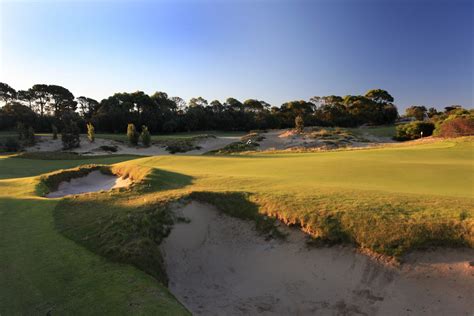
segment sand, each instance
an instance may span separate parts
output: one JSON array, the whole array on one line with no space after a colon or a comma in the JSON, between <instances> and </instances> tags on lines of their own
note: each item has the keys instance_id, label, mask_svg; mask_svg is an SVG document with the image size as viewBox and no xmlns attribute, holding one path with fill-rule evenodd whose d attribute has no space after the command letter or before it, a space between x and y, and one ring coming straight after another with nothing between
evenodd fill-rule
<instances>
[{"instance_id":1,"label":"sand","mask_svg":"<svg viewBox=\"0 0 474 316\"><path fill-rule=\"evenodd\" d=\"M90 143L87 138L82 136L81 138L80 147L72 150L72 152L85 155L123 154L128 154L148 156L165 155L171 155L163 145L153 145L149 147L131 147L124 143L107 139L96 139L94 143ZM197 140L195 144L201 148L183 153L177 153L174 155L201 155L209 151L219 149L233 142L239 141L240 137L211 137ZM62 151L62 143L60 139L53 140L51 136L38 136L38 141L36 145L27 148L27 151L34 152L40 152L45 151L49 152ZM102 146L111 146L116 148L116 152L109 152L99 148Z\"/></svg>"},{"instance_id":2,"label":"sand","mask_svg":"<svg viewBox=\"0 0 474 316\"><path fill-rule=\"evenodd\" d=\"M190 219L191 223L177 223L169 236L161 246L170 282L169 289L193 314L210 315L312 315L472 315L474 311L474 268L468 264L474 259L474 249L439 249L435 251L414 252L406 258L406 262L398 267L381 263L348 247L339 246L328 248L308 248L305 243L305 234L295 229L286 228L289 233L288 241L266 240L255 232L253 223L229 217L209 205L193 202L175 212Z\"/></svg>"},{"instance_id":3,"label":"sand","mask_svg":"<svg viewBox=\"0 0 474 316\"><path fill-rule=\"evenodd\" d=\"M66 182L61 182L57 190L49 193L45 196L49 198L54 198L61 197L74 194L79 194L91 192L96 192L104 190L107 191L115 188L126 187L131 184L131 179L127 178L127 179L111 175L107 175L103 174L99 171L93 171L86 176L72 179Z\"/></svg>"}]
</instances>

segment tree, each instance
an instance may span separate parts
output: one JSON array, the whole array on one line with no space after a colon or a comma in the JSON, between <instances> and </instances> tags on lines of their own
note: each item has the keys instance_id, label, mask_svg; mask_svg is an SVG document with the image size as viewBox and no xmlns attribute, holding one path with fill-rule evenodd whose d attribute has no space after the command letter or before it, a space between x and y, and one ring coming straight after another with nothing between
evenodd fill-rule
<instances>
[{"instance_id":1,"label":"tree","mask_svg":"<svg viewBox=\"0 0 474 316\"><path fill-rule=\"evenodd\" d=\"M298 115L295 119L295 128L298 133L302 133L304 130L304 121L302 115Z\"/></svg>"},{"instance_id":2,"label":"tree","mask_svg":"<svg viewBox=\"0 0 474 316\"><path fill-rule=\"evenodd\" d=\"M138 140L139 136L138 132L137 132L134 124L133 123L129 123L127 129L127 137L129 141L130 145L135 146L138 144Z\"/></svg>"},{"instance_id":3,"label":"tree","mask_svg":"<svg viewBox=\"0 0 474 316\"><path fill-rule=\"evenodd\" d=\"M425 106L411 106L407 108L405 113L407 117L414 117L416 120L420 121L424 120L427 110Z\"/></svg>"},{"instance_id":4,"label":"tree","mask_svg":"<svg viewBox=\"0 0 474 316\"><path fill-rule=\"evenodd\" d=\"M97 111L99 107L99 102L94 99L83 96L81 96L77 98L77 102L79 106L79 110L82 116L86 119L91 119L93 115Z\"/></svg>"},{"instance_id":5,"label":"tree","mask_svg":"<svg viewBox=\"0 0 474 316\"><path fill-rule=\"evenodd\" d=\"M87 135L90 142L93 143L95 140L95 130L94 126L90 123L87 123Z\"/></svg>"},{"instance_id":6,"label":"tree","mask_svg":"<svg viewBox=\"0 0 474 316\"><path fill-rule=\"evenodd\" d=\"M33 102L35 99L34 93L33 93L30 88L29 90L19 90L17 94L17 98L21 101L27 103L29 108L33 110L34 110L33 103Z\"/></svg>"},{"instance_id":7,"label":"tree","mask_svg":"<svg viewBox=\"0 0 474 316\"><path fill-rule=\"evenodd\" d=\"M374 102L381 103L390 103L394 102L394 98L385 90L379 89L372 89L374 90L369 90L365 95L365 97L374 101Z\"/></svg>"},{"instance_id":8,"label":"tree","mask_svg":"<svg viewBox=\"0 0 474 316\"><path fill-rule=\"evenodd\" d=\"M63 112L68 111L75 111L77 104L74 100L74 95L67 89L61 86L55 85L49 85L46 90L49 92L51 104L52 111L54 116L58 118L61 117Z\"/></svg>"},{"instance_id":9,"label":"tree","mask_svg":"<svg viewBox=\"0 0 474 316\"><path fill-rule=\"evenodd\" d=\"M427 110L427 114L429 118L432 118L437 115L441 113L439 112L438 112L436 108L432 107L431 107Z\"/></svg>"},{"instance_id":10,"label":"tree","mask_svg":"<svg viewBox=\"0 0 474 316\"><path fill-rule=\"evenodd\" d=\"M47 85L43 84L35 84L30 90L32 94L33 99L41 117L43 117L47 110L48 110L47 105L51 97L49 90Z\"/></svg>"},{"instance_id":11,"label":"tree","mask_svg":"<svg viewBox=\"0 0 474 316\"><path fill-rule=\"evenodd\" d=\"M7 103L16 99L16 90L12 88L12 87L5 83L0 82L0 101Z\"/></svg>"},{"instance_id":12,"label":"tree","mask_svg":"<svg viewBox=\"0 0 474 316\"><path fill-rule=\"evenodd\" d=\"M151 137L150 132L149 132L147 127L146 126L142 126L142 131L140 136L142 143L145 147L149 147L151 142Z\"/></svg>"},{"instance_id":13,"label":"tree","mask_svg":"<svg viewBox=\"0 0 474 316\"><path fill-rule=\"evenodd\" d=\"M77 148L80 146L80 130L77 123L78 119L77 114L71 111L66 111L62 113L61 119L63 126L61 133L61 137L63 145L63 149L67 150Z\"/></svg>"},{"instance_id":14,"label":"tree","mask_svg":"<svg viewBox=\"0 0 474 316\"><path fill-rule=\"evenodd\" d=\"M201 97L196 97L198 98L194 98L190 99L189 103L189 107L204 107L208 106L208 101L205 99Z\"/></svg>"},{"instance_id":15,"label":"tree","mask_svg":"<svg viewBox=\"0 0 474 316\"><path fill-rule=\"evenodd\" d=\"M171 97L170 100L173 101L178 112L184 112L186 108L187 105L185 100L180 97L176 96L175 97Z\"/></svg>"},{"instance_id":16,"label":"tree","mask_svg":"<svg viewBox=\"0 0 474 316\"><path fill-rule=\"evenodd\" d=\"M20 103L15 101L11 101L1 108L2 114L5 118L5 124L1 127L6 128L14 128L19 122L27 126L30 126L34 124L36 115L30 108Z\"/></svg>"}]
</instances>

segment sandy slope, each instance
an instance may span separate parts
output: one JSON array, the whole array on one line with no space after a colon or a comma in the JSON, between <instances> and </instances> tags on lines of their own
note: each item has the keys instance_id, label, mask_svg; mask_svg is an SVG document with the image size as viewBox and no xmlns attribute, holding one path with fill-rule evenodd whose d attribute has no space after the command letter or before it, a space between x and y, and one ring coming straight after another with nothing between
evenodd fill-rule
<instances>
[{"instance_id":1,"label":"sandy slope","mask_svg":"<svg viewBox=\"0 0 474 316\"><path fill-rule=\"evenodd\" d=\"M103 174L99 171L94 171L85 176L86 177L74 178L67 182L61 182L57 190L49 193L45 196L51 198L62 197L68 195L75 194L79 194L89 192L95 192L103 190L110 190L114 188L126 187L131 184L131 180L117 177L118 176L106 175Z\"/></svg>"},{"instance_id":2,"label":"sandy slope","mask_svg":"<svg viewBox=\"0 0 474 316\"><path fill-rule=\"evenodd\" d=\"M101 155L109 153L118 154L127 154L153 156L154 155L171 155L163 146L153 145L147 148L139 147L131 147L121 142L105 139L96 139L94 143L89 142L86 137L81 137L80 147L73 150L72 151L77 153L91 155ZM239 140L239 137L218 137L214 138L205 138L196 142L197 146L202 147L198 150L194 150L184 153L178 153L175 155L200 155L212 150L219 149L231 143ZM31 152L44 151L62 151L62 143L60 139L53 140L51 136L39 136L37 144L26 149ZM102 146L113 146L117 148L117 152L107 152L99 148Z\"/></svg>"},{"instance_id":3,"label":"sandy slope","mask_svg":"<svg viewBox=\"0 0 474 316\"><path fill-rule=\"evenodd\" d=\"M474 250L468 249L428 251L412 253L401 267L383 265L347 247L308 249L304 244L305 234L290 228L288 241L266 241L256 233L251 222L247 222L221 214L211 206L193 202L177 212L190 219L190 223L177 223L162 246L170 282L170 289L181 302L195 314L210 315L239 315L248 314L277 315L420 315L472 315L474 311L474 268L469 266L469 260L474 260Z\"/></svg>"}]
</instances>

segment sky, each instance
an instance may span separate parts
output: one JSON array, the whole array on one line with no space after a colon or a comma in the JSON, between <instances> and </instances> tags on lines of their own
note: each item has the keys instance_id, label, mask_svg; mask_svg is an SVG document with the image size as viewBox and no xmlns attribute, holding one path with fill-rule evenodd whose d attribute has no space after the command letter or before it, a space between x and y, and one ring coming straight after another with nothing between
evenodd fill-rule
<instances>
[{"instance_id":1,"label":"sky","mask_svg":"<svg viewBox=\"0 0 474 316\"><path fill-rule=\"evenodd\" d=\"M0 0L0 81L8 83L15 89L26 89L37 83L56 84L66 87L77 96L83 95L100 100L118 92L144 91L149 94L159 90L186 99L201 96L210 101L216 99L223 101L229 96L242 100L256 98L277 106L288 100L308 100L311 96L362 94L373 88L381 88L390 92L401 109L411 105L422 105L439 108L456 103L472 109L474 84L473 73L474 1L466 0L315 0L309 1L287 0L180 0L170 1L76 0L24 1Z\"/></svg>"}]
</instances>

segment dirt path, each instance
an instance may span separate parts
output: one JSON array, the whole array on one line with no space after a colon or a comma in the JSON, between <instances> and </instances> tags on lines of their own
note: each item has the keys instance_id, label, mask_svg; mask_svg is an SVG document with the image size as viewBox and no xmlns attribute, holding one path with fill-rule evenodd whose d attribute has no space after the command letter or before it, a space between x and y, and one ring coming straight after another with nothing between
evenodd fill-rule
<instances>
[{"instance_id":1,"label":"dirt path","mask_svg":"<svg viewBox=\"0 0 474 316\"><path fill-rule=\"evenodd\" d=\"M85 176L86 177L74 178L67 182L61 182L57 190L50 193L45 196L51 198L55 198L73 194L80 194L90 192L97 192L103 190L110 190L114 188L117 188L129 186L131 183L131 179L125 179L110 175L105 175L98 171L94 171Z\"/></svg>"},{"instance_id":2,"label":"dirt path","mask_svg":"<svg viewBox=\"0 0 474 316\"><path fill-rule=\"evenodd\" d=\"M413 253L401 268L385 266L347 247L308 249L304 243L305 235L297 230L289 229L289 241L266 241L255 232L253 224L221 214L211 206L193 202L177 212L192 221L188 223L177 223L162 246L172 293L194 314L211 315L242 315L246 314L277 315L420 315L471 315L474 311L474 268L469 266L469 260L474 260L474 249L432 251Z\"/></svg>"}]
</instances>

